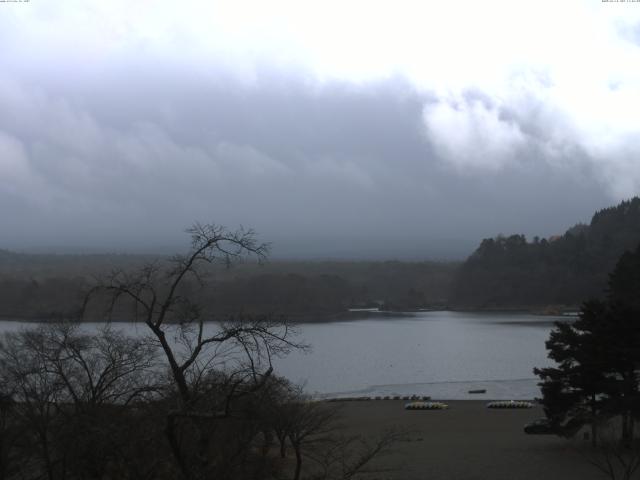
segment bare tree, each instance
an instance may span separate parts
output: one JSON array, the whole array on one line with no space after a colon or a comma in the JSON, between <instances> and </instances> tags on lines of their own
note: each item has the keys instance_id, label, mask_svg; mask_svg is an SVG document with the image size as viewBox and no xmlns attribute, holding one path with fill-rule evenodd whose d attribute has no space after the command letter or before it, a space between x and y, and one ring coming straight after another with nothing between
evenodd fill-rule
<instances>
[{"instance_id":1,"label":"bare tree","mask_svg":"<svg viewBox=\"0 0 640 480\"><path fill-rule=\"evenodd\" d=\"M34 477L39 470L50 480L66 477L81 468L86 475L87 466L95 470L105 467L115 449L110 447L106 452L93 452L97 443L112 445L118 441L114 431L125 407L143 399L157 389L154 362L156 346L143 339L132 339L107 326L93 334L82 333L76 323L52 323L33 329L7 334L0 343L0 377L12 401L11 407L12 419L24 433L19 457L28 459L28 470ZM87 461L92 454L92 462Z\"/></svg>"},{"instance_id":2,"label":"bare tree","mask_svg":"<svg viewBox=\"0 0 640 480\"><path fill-rule=\"evenodd\" d=\"M97 334L82 333L78 324L73 322L57 322L44 325L39 328L6 334L4 341L0 345L0 360L9 383L13 385L20 400L28 398L24 390L27 385L37 386L48 382L55 394L51 399L58 404L74 405L78 409L103 404L125 405L158 388L155 364L157 347L144 338L133 339L108 325L98 330Z\"/></svg>"},{"instance_id":3,"label":"bare tree","mask_svg":"<svg viewBox=\"0 0 640 480\"><path fill-rule=\"evenodd\" d=\"M25 330L21 332L6 334L0 345L0 374L4 385L15 402L14 413L21 425L28 433L28 441L20 453L21 458L28 458L30 465L37 471L41 471L45 477L51 480L55 478L61 459L54 450L52 438L57 428L56 411L58 407L57 403L63 396L63 386L61 380L50 373L51 369L45 362L40 352L41 336L38 332Z\"/></svg>"},{"instance_id":4,"label":"bare tree","mask_svg":"<svg viewBox=\"0 0 640 480\"><path fill-rule=\"evenodd\" d=\"M205 324L208 319L197 299L197 295L185 293L187 280L195 280L200 287L205 287L207 274L205 266L219 262L227 265L246 256L254 256L261 260L265 259L269 245L256 242L254 231L241 229L232 232L219 225L202 225L197 223L186 231L191 235L191 247L187 254L175 256L165 263L157 262L150 263L133 272L116 271L95 286L87 297L87 302L98 292L108 293L110 313L119 301L126 300L132 306L135 319L144 322L159 343L166 358L178 392L183 410L189 410L196 381L201 373L223 354L225 362L236 360L234 371L244 370L244 375L238 374L237 385L243 384L248 377L257 386L272 372L271 357L301 346L291 340L293 332L287 323L281 319L274 320L268 317L234 317L218 324L219 328L210 331ZM243 361L238 363L237 352L242 355ZM175 335L177 341L171 342L170 335Z\"/></svg>"},{"instance_id":5,"label":"bare tree","mask_svg":"<svg viewBox=\"0 0 640 480\"><path fill-rule=\"evenodd\" d=\"M131 307L134 318L144 323L161 347L177 392L177 407L167 414L166 435L185 478L198 478L210 469L211 434L215 421L234 417L234 405L245 405L240 400L261 390L273 373L272 357L287 354L292 348L305 348L293 340L294 331L286 321L265 316L238 316L221 320L213 318L204 311L198 295L206 292L207 269L213 264L229 265L247 256L254 256L260 261L267 257L268 245L256 242L254 231L241 229L232 232L222 226L196 224L186 231L191 235L191 247L185 255L178 255L166 261L150 263L132 272L114 271L89 292L85 306L97 295L106 295L109 315L122 303ZM215 323L206 323L210 320L219 320Z\"/></svg>"},{"instance_id":6,"label":"bare tree","mask_svg":"<svg viewBox=\"0 0 640 480\"><path fill-rule=\"evenodd\" d=\"M368 440L360 435L332 435L325 444L325 448L320 450L309 456L316 464L316 472L306 477L313 480L349 480L365 474L374 475L398 470L398 468L391 465L373 465L374 460L390 453L396 443L406 438L408 432L389 430L376 437Z\"/></svg>"},{"instance_id":7,"label":"bare tree","mask_svg":"<svg viewBox=\"0 0 640 480\"><path fill-rule=\"evenodd\" d=\"M308 451L320 444L325 444L331 441L330 434L335 430L336 426L334 422L337 414L335 407L324 403L310 401L300 397L298 401L290 403L287 407L288 426L287 431L287 435L295 453L296 464L293 479L299 480L302 471L303 451Z\"/></svg>"},{"instance_id":8,"label":"bare tree","mask_svg":"<svg viewBox=\"0 0 640 480\"><path fill-rule=\"evenodd\" d=\"M346 435L344 426L340 422L341 409L338 404L316 401L304 394L303 389L281 378L275 377L269 385L275 392L267 402L267 421L278 439L280 448L280 458L285 459L287 455L287 442L295 454L291 475L293 480L304 478L316 480L346 480L363 473L380 473L391 469L371 468L372 460L387 453L396 442L404 438L407 432L393 431L386 431L379 436L368 440L359 435Z\"/></svg>"}]
</instances>

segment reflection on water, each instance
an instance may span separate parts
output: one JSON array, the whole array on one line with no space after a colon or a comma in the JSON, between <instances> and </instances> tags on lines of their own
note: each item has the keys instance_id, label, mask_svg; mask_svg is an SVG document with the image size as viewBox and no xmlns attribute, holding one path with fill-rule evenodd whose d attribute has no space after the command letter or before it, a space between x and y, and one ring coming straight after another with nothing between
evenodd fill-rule
<instances>
[{"instance_id":1,"label":"reflection on water","mask_svg":"<svg viewBox=\"0 0 640 480\"><path fill-rule=\"evenodd\" d=\"M302 337L313 346L313 352L307 355L295 353L277 362L277 370L289 378L306 383L308 391L321 393L360 392L364 395L423 394L441 398L466 398L468 389L483 388L484 382L494 381L486 394L494 398L529 398L540 395L532 371L534 366L550 365L546 357L545 342L554 320L567 320L561 317L544 317L526 314L453 312L422 312L409 317L385 317L383 321L375 317L358 321L323 324L307 324L302 326ZM451 382L471 382L467 386Z\"/></svg>"},{"instance_id":2,"label":"reflection on water","mask_svg":"<svg viewBox=\"0 0 640 480\"><path fill-rule=\"evenodd\" d=\"M536 379L525 379L482 381L450 382L443 382L408 384L384 385L375 385L358 391L317 394L319 398L369 397L402 397L415 395L422 396L428 396L436 400L496 400L500 399L525 400L531 400L541 395ZM469 393L475 390L485 390L485 393Z\"/></svg>"},{"instance_id":3,"label":"reflection on water","mask_svg":"<svg viewBox=\"0 0 640 480\"><path fill-rule=\"evenodd\" d=\"M453 312L422 312L411 315L387 315L381 317L374 314L358 321L304 324L299 327L302 339L313 346L310 354L296 352L275 362L276 372L298 382L303 382L310 393L331 394L348 392L371 396L419 394L430 395L436 398L529 398L540 395L532 371L533 367L547 365L551 362L546 358L545 341L555 320L568 320L564 317L543 317L525 314ZM143 325L115 324L134 336L148 333ZM0 321L0 331L14 331L28 324ZM468 396L468 390L487 388L487 394Z\"/></svg>"}]
</instances>

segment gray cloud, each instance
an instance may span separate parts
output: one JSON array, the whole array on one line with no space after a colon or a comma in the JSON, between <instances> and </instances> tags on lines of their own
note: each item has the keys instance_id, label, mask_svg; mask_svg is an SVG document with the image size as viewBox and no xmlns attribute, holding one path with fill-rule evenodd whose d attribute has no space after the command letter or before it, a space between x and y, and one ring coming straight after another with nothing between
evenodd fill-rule
<instances>
[{"instance_id":1,"label":"gray cloud","mask_svg":"<svg viewBox=\"0 0 640 480\"><path fill-rule=\"evenodd\" d=\"M306 67L255 61L249 73L240 75L225 62L208 61L202 53L163 54L140 39L124 47L93 50L80 44L75 52L68 41L39 52L36 40L0 19L2 42L31 39L0 58L0 216L4 224L0 245L15 248L76 245L110 249L150 249L182 243L181 230L196 220L255 227L264 239L274 241L275 255L408 258L464 256L482 237L519 231L531 236L557 234L577 221L588 221L592 212L637 191L640 175L634 161L640 145L632 131L589 138L592 131L550 98L554 80L542 70L523 71L503 91L473 85L449 92L417 82L405 73L357 82L336 78L319 81Z\"/></svg>"},{"instance_id":2,"label":"gray cloud","mask_svg":"<svg viewBox=\"0 0 640 480\"><path fill-rule=\"evenodd\" d=\"M0 146L3 174L1 215L8 221L3 240L11 246L24 245L74 244L116 248L166 245L180 242L180 230L195 220L254 226L267 238L275 241L275 254L386 256L405 258L464 254L481 236L513 231L544 235L556 232L608 202L605 191L590 175L576 176L573 169L564 170L539 160L521 144L518 162L472 176L441 161L437 142L430 142L423 129L423 110L440 105L431 97L419 94L400 78L356 88L339 83L309 89L302 79L274 75L257 86L238 85L223 78L207 82L173 75L167 78L131 78L119 85L79 82L47 91L35 82L2 81L0 93ZM150 83L148 89L126 85ZM463 142L454 148L476 148Z\"/></svg>"}]
</instances>

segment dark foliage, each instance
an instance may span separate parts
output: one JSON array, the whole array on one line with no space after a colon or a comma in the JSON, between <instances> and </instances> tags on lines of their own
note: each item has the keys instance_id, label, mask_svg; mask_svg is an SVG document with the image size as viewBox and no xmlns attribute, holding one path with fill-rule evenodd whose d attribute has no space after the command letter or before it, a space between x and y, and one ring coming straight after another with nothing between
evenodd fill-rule
<instances>
[{"instance_id":1,"label":"dark foliage","mask_svg":"<svg viewBox=\"0 0 640 480\"><path fill-rule=\"evenodd\" d=\"M616 206L599 211L593 217L589 225L576 225L561 236L548 239L535 238L529 243L523 235L501 236L491 239L485 239L478 248L461 267L454 282L452 300L457 305L477 308L538 307L549 305L579 305L583 299L599 295L607 285L607 272L611 272L622 252L633 249L640 241L640 198L635 197Z\"/></svg>"},{"instance_id":2,"label":"dark foliage","mask_svg":"<svg viewBox=\"0 0 640 480\"><path fill-rule=\"evenodd\" d=\"M186 278L181 287L183 292L200 295L198 302L209 311L219 316L243 314L251 315L268 313L308 321L344 313L349 307L381 307L392 310L400 310L447 306L452 279L459 264L432 262L332 262L272 261L261 264L250 261L245 261L229 269L222 265L207 266L203 269L208 275L207 289L201 289L197 281ZM83 300L82 292L91 287L94 277L102 277L115 267L122 272L132 272L151 262L165 262L169 257L77 255L24 255L0 250L0 317L30 319L67 318L79 311ZM113 311L115 320L130 320L127 308ZM88 312L93 319L100 318L101 311Z\"/></svg>"},{"instance_id":3,"label":"dark foliage","mask_svg":"<svg viewBox=\"0 0 640 480\"><path fill-rule=\"evenodd\" d=\"M571 434L584 424L591 424L594 443L598 425L613 417L621 417L621 440L626 444L631 444L633 440L634 421L640 418L640 303L640 276L637 269L640 264L640 246L633 252L626 252L620 259L610 276L608 293L605 300L591 300L583 303L578 321L573 322L557 323L546 344L550 358L557 363L557 367L536 369L535 373L540 376L543 396L542 400L547 416L567 434Z\"/></svg>"}]
</instances>

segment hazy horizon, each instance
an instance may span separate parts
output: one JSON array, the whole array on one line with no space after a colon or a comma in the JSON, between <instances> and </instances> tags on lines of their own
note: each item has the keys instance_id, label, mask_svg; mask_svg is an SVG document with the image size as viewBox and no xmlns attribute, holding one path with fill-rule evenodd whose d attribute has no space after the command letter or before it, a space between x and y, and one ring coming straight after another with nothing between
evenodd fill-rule
<instances>
[{"instance_id":1,"label":"hazy horizon","mask_svg":"<svg viewBox=\"0 0 640 480\"><path fill-rule=\"evenodd\" d=\"M280 238L275 240L258 236L257 238L270 244L268 259L275 261L414 261L455 261L464 260L477 246L477 242L461 239L407 239L391 246L382 244L363 243L362 239L352 239L348 241L336 239L322 245L308 245L302 242ZM151 242L135 246L123 244L99 245L76 245L70 244L0 246L0 250L3 249L18 253L32 254L87 255L115 254L148 255L171 255L184 252L188 247L187 241L181 243L165 244Z\"/></svg>"}]
</instances>

